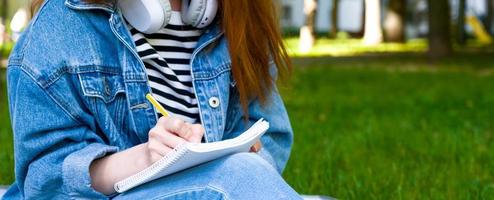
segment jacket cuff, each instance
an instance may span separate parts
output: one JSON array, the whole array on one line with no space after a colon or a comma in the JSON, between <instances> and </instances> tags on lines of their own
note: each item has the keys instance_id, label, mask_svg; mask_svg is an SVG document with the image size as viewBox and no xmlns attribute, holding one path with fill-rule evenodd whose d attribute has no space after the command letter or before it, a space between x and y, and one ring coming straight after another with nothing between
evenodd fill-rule
<instances>
[{"instance_id":1,"label":"jacket cuff","mask_svg":"<svg viewBox=\"0 0 494 200\"><path fill-rule=\"evenodd\" d=\"M117 152L119 148L98 143L92 143L80 150L75 152L66 157L63 163L63 181L66 188L67 192L71 197L80 198L98 199L103 198L108 198L105 195L93 189L91 183L91 179L89 169L90 165L93 161L106 155L112 153Z\"/></svg>"}]
</instances>

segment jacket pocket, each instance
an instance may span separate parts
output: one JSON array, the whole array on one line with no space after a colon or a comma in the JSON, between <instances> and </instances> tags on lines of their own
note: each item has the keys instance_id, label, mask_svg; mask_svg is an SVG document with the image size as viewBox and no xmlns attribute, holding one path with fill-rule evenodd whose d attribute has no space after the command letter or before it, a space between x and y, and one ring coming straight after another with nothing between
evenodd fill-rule
<instances>
[{"instance_id":1,"label":"jacket pocket","mask_svg":"<svg viewBox=\"0 0 494 200\"><path fill-rule=\"evenodd\" d=\"M131 123L126 123L127 120L128 110L126 98L126 93L129 92L125 90L124 79L120 73L108 72L99 70L97 71L83 72L77 74L80 82L80 85L88 111L88 112L92 114L98 127L99 128L93 131L104 134L105 142L111 145L120 146L130 146L129 141L130 141L127 126Z\"/></svg>"},{"instance_id":2,"label":"jacket pocket","mask_svg":"<svg viewBox=\"0 0 494 200\"><path fill-rule=\"evenodd\" d=\"M105 103L109 103L116 99L118 94L122 94L125 93L125 88L123 78L120 74L107 73L97 71L99 72L86 72L78 74L81 85L82 90L85 96L98 98L102 99Z\"/></svg>"}]
</instances>

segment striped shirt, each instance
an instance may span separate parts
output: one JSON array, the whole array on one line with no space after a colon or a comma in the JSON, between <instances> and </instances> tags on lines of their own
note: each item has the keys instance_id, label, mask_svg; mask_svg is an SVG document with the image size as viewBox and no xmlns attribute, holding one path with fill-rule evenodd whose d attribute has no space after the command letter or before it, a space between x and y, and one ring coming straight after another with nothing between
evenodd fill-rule
<instances>
[{"instance_id":1,"label":"striped shirt","mask_svg":"<svg viewBox=\"0 0 494 200\"><path fill-rule=\"evenodd\" d=\"M173 11L168 25L156 33L150 34L145 34L140 32L133 27L129 27L133 39L136 45L137 51L145 66L149 82L153 95L156 99L171 115L191 123L198 123L200 120L198 104L193 87L190 66L190 60L193 52L202 33L201 30L185 25L182 21L180 12Z\"/></svg>"}]
</instances>

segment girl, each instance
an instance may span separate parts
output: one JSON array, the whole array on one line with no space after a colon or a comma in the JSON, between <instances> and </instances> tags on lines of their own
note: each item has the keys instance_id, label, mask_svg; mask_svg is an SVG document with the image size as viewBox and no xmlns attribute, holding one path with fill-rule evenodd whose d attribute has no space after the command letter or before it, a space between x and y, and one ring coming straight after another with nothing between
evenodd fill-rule
<instances>
[{"instance_id":1,"label":"girl","mask_svg":"<svg viewBox=\"0 0 494 200\"><path fill-rule=\"evenodd\" d=\"M33 2L38 12L12 52L8 65L8 84L11 120L14 132L16 180L3 198L10 199L65 199L74 198L97 199L105 198L126 199L148 198L211 199L298 199L299 195L279 176L287 162L292 142L292 132L286 111L275 86L275 78L289 71L290 65L276 22L275 5L271 0L154 0L48 0ZM270 122L270 129L252 149L253 152L231 155L142 185L122 194L114 193L113 184L146 168L183 142L213 142L236 137L261 117ZM161 117L144 97L151 92L170 113L172 117Z\"/></svg>"}]
</instances>

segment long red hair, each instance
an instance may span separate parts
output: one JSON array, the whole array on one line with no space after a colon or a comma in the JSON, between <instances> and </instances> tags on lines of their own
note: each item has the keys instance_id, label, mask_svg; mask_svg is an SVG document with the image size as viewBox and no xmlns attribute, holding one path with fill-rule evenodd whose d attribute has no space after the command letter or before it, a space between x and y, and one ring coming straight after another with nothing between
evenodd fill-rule
<instances>
[{"instance_id":1,"label":"long red hair","mask_svg":"<svg viewBox=\"0 0 494 200\"><path fill-rule=\"evenodd\" d=\"M273 88L275 82L270 74L269 63L271 59L276 65L278 75L282 78L286 77L291 70L291 63L281 36L276 4L275 0L219 0L219 11L218 16L227 39L229 46L229 52L232 62L232 72L239 94L244 111L246 111L249 101L258 98L264 105L268 94ZM33 0L30 10L34 11L40 6L43 0ZM86 0L93 2L103 2L106 0Z\"/></svg>"}]
</instances>

